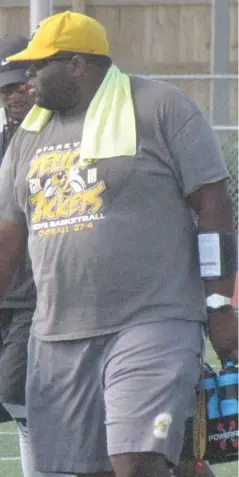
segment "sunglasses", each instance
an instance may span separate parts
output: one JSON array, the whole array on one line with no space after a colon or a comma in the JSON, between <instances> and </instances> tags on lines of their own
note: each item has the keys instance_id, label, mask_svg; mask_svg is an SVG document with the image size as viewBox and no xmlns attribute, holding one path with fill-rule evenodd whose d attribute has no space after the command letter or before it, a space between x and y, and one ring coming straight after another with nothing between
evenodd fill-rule
<instances>
[{"instance_id":1,"label":"sunglasses","mask_svg":"<svg viewBox=\"0 0 239 477\"><path fill-rule=\"evenodd\" d=\"M76 54L64 52L66 53L61 53L53 56L53 57L46 58L41 60L32 61L28 69L28 72L34 71L38 71L53 63L54 62L59 62L70 61L73 57Z\"/></svg>"}]
</instances>

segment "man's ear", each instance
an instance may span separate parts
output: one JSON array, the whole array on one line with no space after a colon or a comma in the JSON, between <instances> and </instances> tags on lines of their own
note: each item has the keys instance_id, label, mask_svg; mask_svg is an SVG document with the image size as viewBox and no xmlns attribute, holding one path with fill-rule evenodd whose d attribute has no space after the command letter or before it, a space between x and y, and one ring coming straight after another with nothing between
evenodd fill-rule
<instances>
[{"instance_id":1,"label":"man's ear","mask_svg":"<svg viewBox=\"0 0 239 477\"><path fill-rule=\"evenodd\" d=\"M74 55L71 60L70 62L73 68L74 74L77 76L81 76L85 73L87 66L85 59L82 56L78 55Z\"/></svg>"}]
</instances>

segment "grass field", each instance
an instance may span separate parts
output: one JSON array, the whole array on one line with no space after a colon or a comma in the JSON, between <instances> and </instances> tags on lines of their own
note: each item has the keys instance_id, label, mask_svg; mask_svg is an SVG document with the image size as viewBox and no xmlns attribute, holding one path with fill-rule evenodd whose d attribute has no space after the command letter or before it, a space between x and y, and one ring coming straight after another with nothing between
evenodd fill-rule
<instances>
[{"instance_id":1,"label":"grass field","mask_svg":"<svg viewBox=\"0 0 239 477\"><path fill-rule=\"evenodd\" d=\"M0 427L0 477L22 477L20 460L19 455L18 437L15 424L2 424ZM232 463L230 464L214 466L214 470L218 477L238 477L238 467L237 463ZM214 353L209 346L207 356L207 361L211 364L217 367L217 360Z\"/></svg>"}]
</instances>

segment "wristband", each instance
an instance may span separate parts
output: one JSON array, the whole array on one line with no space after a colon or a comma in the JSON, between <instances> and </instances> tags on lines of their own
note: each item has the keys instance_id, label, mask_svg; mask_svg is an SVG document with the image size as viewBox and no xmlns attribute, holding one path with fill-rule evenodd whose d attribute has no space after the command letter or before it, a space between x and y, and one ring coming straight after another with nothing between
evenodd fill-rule
<instances>
[{"instance_id":1,"label":"wristband","mask_svg":"<svg viewBox=\"0 0 239 477\"><path fill-rule=\"evenodd\" d=\"M207 279L220 279L232 274L237 271L237 257L235 241L235 237L233 233L232 233L222 231L218 232L198 233L198 245L200 269L201 277Z\"/></svg>"}]
</instances>

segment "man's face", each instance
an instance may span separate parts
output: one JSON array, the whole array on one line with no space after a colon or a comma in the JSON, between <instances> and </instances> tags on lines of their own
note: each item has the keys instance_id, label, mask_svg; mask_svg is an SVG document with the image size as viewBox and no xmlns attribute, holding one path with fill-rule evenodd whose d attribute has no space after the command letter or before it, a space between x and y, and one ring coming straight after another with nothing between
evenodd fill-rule
<instances>
[{"instance_id":1,"label":"man's face","mask_svg":"<svg viewBox=\"0 0 239 477\"><path fill-rule=\"evenodd\" d=\"M28 84L17 83L3 86L0 90L0 101L6 110L9 117L10 118L18 120L23 120L26 115L30 109L33 103L33 98L30 97Z\"/></svg>"},{"instance_id":2,"label":"man's face","mask_svg":"<svg viewBox=\"0 0 239 477\"><path fill-rule=\"evenodd\" d=\"M34 96L36 104L47 109L55 111L66 110L72 108L79 103L80 97L79 84L77 80L78 78L77 74L75 74L75 69L72 62L69 60L57 60L43 60L33 63L28 70L29 82L32 88L30 91Z\"/></svg>"}]
</instances>

